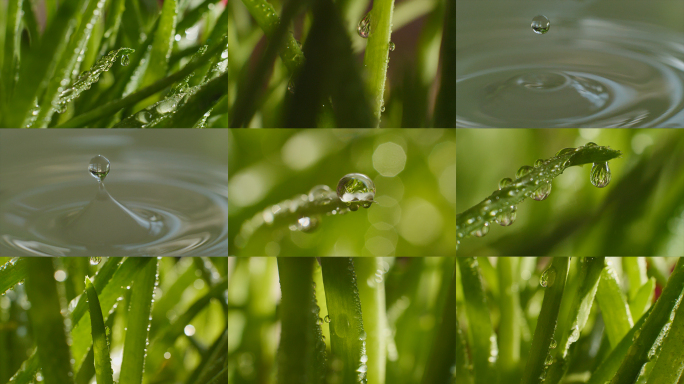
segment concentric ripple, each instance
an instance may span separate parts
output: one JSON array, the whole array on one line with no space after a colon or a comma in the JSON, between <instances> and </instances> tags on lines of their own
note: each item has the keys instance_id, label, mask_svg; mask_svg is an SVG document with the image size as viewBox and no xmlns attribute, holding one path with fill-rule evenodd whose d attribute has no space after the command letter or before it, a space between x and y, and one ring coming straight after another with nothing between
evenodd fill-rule
<instances>
[{"instance_id":1,"label":"concentric ripple","mask_svg":"<svg viewBox=\"0 0 684 384\"><path fill-rule=\"evenodd\" d=\"M456 105L458 127L684 127L684 35L642 24L582 18L577 20L551 20L557 28L542 37L529 32L529 20L512 19L492 24L486 30L459 24L457 36L457 82Z\"/></svg>"},{"instance_id":2,"label":"concentric ripple","mask_svg":"<svg viewBox=\"0 0 684 384\"><path fill-rule=\"evenodd\" d=\"M153 224L148 235L142 238L113 233L107 242L68 233L66 224L98 195L98 186L86 172L80 158L67 156L53 160L56 166L39 168L35 163L28 163L2 174L10 187L2 191L4 198L0 199L0 256L34 255L50 256L219 256L227 254L227 175L219 168L192 157L169 153L151 152L134 155L124 163L120 161L111 165L116 171L107 178L106 187L110 195L139 217Z\"/></svg>"}]
</instances>

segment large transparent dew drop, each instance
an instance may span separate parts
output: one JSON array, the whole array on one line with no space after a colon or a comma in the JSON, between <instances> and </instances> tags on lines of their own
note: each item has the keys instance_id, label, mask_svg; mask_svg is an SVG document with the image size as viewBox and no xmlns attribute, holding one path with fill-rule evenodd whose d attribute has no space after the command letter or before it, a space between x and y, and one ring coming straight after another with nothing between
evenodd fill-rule
<instances>
[{"instance_id":1,"label":"large transparent dew drop","mask_svg":"<svg viewBox=\"0 0 684 384\"><path fill-rule=\"evenodd\" d=\"M548 18L546 16L542 15L538 15L534 17L532 21L531 26L534 32L538 34L544 34L549 31L550 26L550 22Z\"/></svg>"},{"instance_id":2,"label":"large transparent dew drop","mask_svg":"<svg viewBox=\"0 0 684 384\"><path fill-rule=\"evenodd\" d=\"M352 173L344 176L339 180L336 191L337 191L337 195L340 200L348 204L354 201L372 202L376 191L373 181L366 175L358 173Z\"/></svg>"},{"instance_id":3,"label":"large transparent dew drop","mask_svg":"<svg viewBox=\"0 0 684 384\"><path fill-rule=\"evenodd\" d=\"M122 55L121 60L121 65L124 66L128 66L130 63L130 59L128 55Z\"/></svg>"},{"instance_id":4,"label":"large transparent dew drop","mask_svg":"<svg viewBox=\"0 0 684 384\"><path fill-rule=\"evenodd\" d=\"M601 163L594 163L591 170L590 175L590 180L593 185L599 188L605 187L610 183L611 177L611 172L609 166L607 162Z\"/></svg>"},{"instance_id":5,"label":"large transparent dew drop","mask_svg":"<svg viewBox=\"0 0 684 384\"><path fill-rule=\"evenodd\" d=\"M105 157L101 155L97 155L91 159L89 165L88 169L92 176L96 178L99 182L103 181L109 172L110 168L110 164L109 160Z\"/></svg>"},{"instance_id":6,"label":"large transparent dew drop","mask_svg":"<svg viewBox=\"0 0 684 384\"><path fill-rule=\"evenodd\" d=\"M499 225L506 226L513 224L516 219L517 214L516 213L517 206L512 206L503 209L496 217L496 221Z\"/></svg>"},{"instance_id":7,"label":"large transparent dew drop","mask_svg":"<svg viewBox=\"0 0 684 384\"><path fill-rule=\"evenodd\" d=\"M523 177L529 173L534 168L526 165L523 166L521 166L516 173L516 178L520 178Z\"/></svg>"},{"instance_id":8,"label":"large transparent dew drop","mask_svg":"<svg viewBox=\"0 0 684 384\"><path fill-rule=\"evenodd\" d=\"M541 277L540 278L540 285L545 288L550 287L554 284L557 272L556 271L555 267L551 266L543 272Z\"/></svg>"},{"instance_id":9,"label":"large transparent dew drop","mask_svg":"<svg viewBox=\"0 0 684 384\"><path fill-rule=\"evenodd\" d=\"M539 188L533 192L532 197L533 199L537 201L541 201L547 198L549 195L551 191L551 184L550 182L546 182Z\"/></svg>"},{"instance_id":10,"label":"large transparent dew drop","mask_svg":"<svg viewBox=\"0 0 684 384\"><path fill-rule=\"evenodd\" d=\"M511 184L512 184L512 179L508 178L504 178L499 181L499 189L502 189Z\"/></svg>"},{"instance_id":11,"label":"large transparent dew drop","mask_svg":"<svg viewBox=\"0 0 684 384\"><path fill-rule=\"evenodd\" d=\"M357 27L357 31L360 37L364 38L368 38L369 35L371 31L371 12L368 12L366 16L360 21Z\"/></svg>"}]
</instances>

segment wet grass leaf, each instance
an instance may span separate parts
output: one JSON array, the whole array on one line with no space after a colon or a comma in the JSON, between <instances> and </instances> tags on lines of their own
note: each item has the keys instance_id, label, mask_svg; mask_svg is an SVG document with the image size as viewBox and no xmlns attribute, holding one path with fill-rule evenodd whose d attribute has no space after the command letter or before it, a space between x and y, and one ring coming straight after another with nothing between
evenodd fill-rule
<instances>
[{"instance_id":1,"label":"wet grass leaf","mask_svg":"<svg viewBox=\"0 0 684 384\"><path fill-rule=\"evenodd\" d=\"M85 282L91 320L91 324L93 340L94 363L96 379L98 384L113 384L113 375L108 341L101 309L97 293L90 279L86 278Z\"/></svg>"}]
</instances>

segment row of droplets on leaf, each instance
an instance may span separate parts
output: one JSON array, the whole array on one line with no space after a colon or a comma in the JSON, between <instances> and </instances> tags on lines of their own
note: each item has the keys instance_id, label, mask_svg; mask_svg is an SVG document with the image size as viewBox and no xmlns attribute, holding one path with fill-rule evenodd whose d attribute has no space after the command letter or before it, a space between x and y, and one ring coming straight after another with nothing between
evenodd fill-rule
<instances>
[{"instance_id":1,"label":"row of droplets on leaf","mask_svg":"<svg viewBox=\"0 0 684 384\"><path fill-rule=\"evenodd\" d=\"M515 174L516 181L509 178L504 178L499 182L498 191L509 189L507 195L512 197L522 194L520 201L524 201L525 197L530 197L537 201L542 201L550 195L551 189L551 180L560 174L570 163L569 157L584 148L598 147L597 143L589 142L584 146L576 148L564 148L557 152L555 157L547 160L539 159L535 161L534 166L522 165ZM484 237L489 231L490 222L495 222L503 226L510 226L516 219L517 204L507 205L500 209L489 209L494 202L491 198L485 199L480 217L468 219L467 224L473 224L478 221L482 224L466 234L457 226L457 234L459 238L469 236ZM590 174L590 183L599 188L606 187L611 181L611 172L607 161L593 164ZM494 196L494 200L499 200L500 196ZM525 186L532 181L531 187ZM457 247L460 242L457 238Z\"/></svg>"},{"instance_id":2,"label":"row of droplets on leaf","mask_svg":"<svg viewBox=\"0 0 684 384\"><path fill-rule=\"evenodd\" d=\"M327 185L315 185L309 192L281 202L256 213L251 219L246 221L242 226L239 234L236 238L237 247L243 247L254 232L264 224L271 226L280 219L289 221L292 215L296 219L287 226L292 231L298 231L309 233L317 229L321 221L323 213L328 216L345 214L350 211L356 211L361 206L367 209L372 205L376 190L373 182L368 176L358 173L352 173L344 176L338 181L336 192L332 191Z\"/></svg>"}]
</instances>

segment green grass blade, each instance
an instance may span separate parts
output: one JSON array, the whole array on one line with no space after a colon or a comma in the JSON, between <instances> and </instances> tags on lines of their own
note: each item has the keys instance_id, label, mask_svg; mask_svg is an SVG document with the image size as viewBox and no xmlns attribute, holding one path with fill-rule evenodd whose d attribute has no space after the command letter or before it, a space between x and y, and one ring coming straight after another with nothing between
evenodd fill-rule
<instances>
[{"instance_id":1,"label":"green grass blade","mask_svg":"<svg viewBox=\"0 0 684 384\"><path fill-rule=\"evenodd\" d=\"M457 258L466 306L466 313L468 321L468 329L471 335L470 339L472 340L471 353L475 379L475 384L490 384L496 382L497 378L493 363L497 357L491 351L497 350L496 339L492 325L477 261L475 258Z\"/></svg>"},{"instance_id":2,"label":"green grass blade","mask_svg":"<svg viewBox=\"0 0 684 384\"><path fill-rule=\"evenodd\" d=\"M68 44L66 50L57 64L54 74L49 81L36 120L33 124L34 127L46 128L50 122L53 114L57 109L57 104L60 98L60 94L63 89L68 89L63 86L69 83L73 76L72 72L76 69L79 57L82 59L83 53L93 30L93 26L97 23L101 15L104 13L103 8L106 0L93 0L88 3L88 6L78 27Z\"/></svg>"},{"instance_id":3,"label":"green grass blade","mask_svg":"<svg viewBox=\"0 0 684 384\"><path fill-rule=\"evenodd\" d=\"M684 306L680 303L675 313L675 317L668 334L663 341L661 349L648 380L648 384L677 384L684 370L684 331Z\"/></svg>"},{"instance_id":4,"label":"green grass blade","mask_svg":"<svg viewBox=\"0 0 684 384\"><path fill-rule=\"evenodd\" d=\"M176 0L165 0L163 4L158 26L155 31L147 67L143 81L143 86L150 85L167 75L168 62L173 44L175 33L176 22L178 9Z\"/></svg>"},{"instance_id":5,"label":"green grass blade","mask_svg":"<svg viewBox=\"0 0 684 384\"><path fill-rule=\"evenodd\" d=\"M370 15L370 32L364 56L364 64L367 74L367 87L370 95L371 105L371 109L375 118L375 122L374 126L379 126L380 119L384 104L384 96L386 77L388 67L392 27L392 17L394 9L394 0L375 0Z\"/></svg>"},{"instance_id":6,"label":"green grass blade","mask_svg":"<svg viewBox=\"0 0 684 384\"><path fill-rule=\"evenodd\" d=\"M623 361L612 380L610 384L632 384L637 378L642 367L648 360L648 354L650 349L656 340L662 329L669 320L670 315L676 305L682 297L684 290L684 258L680 258L661 295L653 307L653 310L647 319L638 336L629 349L627 356Z\"/></svg>"},{"instance_id":7,"label":"green grass blade","mask_svg":"<svg viewBox=\"0 0 684 384\"><path fill-rule=\"evenodd\" d=\"M383 275L383 262L381 258L368 257L366 258L355 258L354 263L358 280L362 282L358 286L359 296L362 308L364 329L367 335L366 346L367 364L367 381L373 383L384 383L386 374L386 337L385 330L387 326L384 280L378 281L378 277Z\"/></svg>"},{"instance_id":8,"label":"green grass blade","mask_svg":"<svg viewBox=\"0 0 684 384\"><path fill-rule=\"evenodd\" d=\"M120 30L122 16L125 9L125 0L111 0L109 4L108 13L105 22L104 31L100 48L99 54L102 55L116 45L116 41Z\"/></svg>"},{"instance_id":9,"label":"green grass blade","mask_svg":"<svg viewBox=\"0 0 684 384\"><path fill-rule=\"evenodd\" d=\"M321 382L324 370L319 368L314 362L317 357L324 365L324 345L322 351L323 356L317 356L316 343L322 343L322 339L316 339L321 336L320 327L317 323L319 315L315 302L313 286L313 258L278 258L278 272L280 279L282 296L281 307L281 339L278 354L278 373L277 382L281 384L296 383Z\"/></svg>"},{"instance_id":10,"label":"green grass blade","mask_svg":"<svg viewBox=\"0 0 684 384\"><path fill-rule=\"evenodd\" d=\"M68 121L59 125L58 128L81 127L99 119L113 114L122 109L131 106L155 93L165 89L184 78L198 68L225 48L225 43L226 37L217 44L207 50L204 54L188 64L182 69L167 77L159 80L153 84L121 99L117 99L83 114L75 117Z\"/></svg>"},{"instance_id":11,"label":"green grass blade","mask_svg":"<svg viewBox=\"0 0 684 384\"><path fill-rule=\"evenodd\" d=\"M620 151L600 146L590 144L573 149L567 148L561 151L554 157L544 160L528 172L512 181L504 187L497 190L478 204L457 215L457 239L479 234L482 236L487 233L490 225L497 219L497 215L503 212L510 207L516 206L526 198L532 196L534 192L561 174L568 167L592 163L599 163L606 162L621 155Z\"/></svg>"},{"instance_id":12,"label":"green grass blade","mask_svg":"<svg viewBox=\"0 0 684 384\"><path fill-rule=\"evenodd\" d=\"M185 128L194 126L205 114L209 114L220 98L227 93L227 86L228 75L226 71L223 74L199 86L196 92L191 95L184 104L177 109L174 113L166 115L155 127L174 128Z\"/></svg>"},{"instance_id":13,"label":"green grass blade","mask_svg":"<svg viewBox=\"0 0 684 384\"><path fill-rule=\"evenodd\" d=\"M645 284L644 284L638 289L629 303L630 312L633 318L637 318L642 316L645 311L650 307L655 290L656 284L655 278L649 278Z\"/></svg>"},{"instance_id":14,"label":"green grass blade","mask_svg":"<svg viewBox=\"0 0 684 384\"><path fill-rule=\"evenodd\" d=\"M223 375L227 373L225 370L227 366L228 337L227 328L211 347L195 370L190 376L187 381L188 384L195 384L212 383ZM226 284L224 283L223 287L225 288Z\"/></svg>"},{"instance_id":15,"label":"green grass blade","mask_svg":"<svg viewBox=\"0 0 684 384\"><path fill-rule=\"evenodd\" d=\"M456 321L455 294L456 290L455 273L451 282L448 286L445 305L442 311L441 321L434 334L433 347L424 372L422 380L422 384L448 384L452 375L450 371L454 364L456 351L455 345L456 335ZM374 381L381 383L385 381ZM451 267L446 270L451 270Z\"/></svg>"},{"instance_id":16,"label":"green grass blade","mask_svg":"<svg viewBox=\"0 0 684 384\"><path fill-rule=\"evenodd\" d=\"M357 284L354 262L353 258L321 258L322 271L326 294L326 301L330 323L330 339L332 354L331 360L333 366L340 365L335 363L335 359L340 359L342 369L335 372L340 384L357 384L364 381L367 368L366 341L367 337L363 324L363 318Z\"/></svg>"},{"instance_id":17,"label":"green grass blade","mask_svg":"<svg viewBox=\"0 0 684 384\"><path fill-rule=\"evenodd\" d=\"M518 259L514 258L503 257L497 259L497 263L499 286L499 307L501 310L501 318L506 320L500 322L499 329L499 338L498 336L499 348L498 368L502 377L515 377L518 373L518 366L520 362L520 325L518 321L518 314L520 310L518 279L515 277L518 270Z\"/></svg>"},{"instance_id":18,"label":"green grass blade","mask_svg":"<svg viewBox=\"0 0 684 384\"><path fill-rule=\"evenodd\" d=\"M633 320L629 310L629 306L621 290L616 273L609 263L601 274L601 279L596 297L597 301L602 312L606 328L606 332L611 345L614 348L628 331L633 327Z\"/></svg>"},{"instance_id":19,"label":"green grass blade","mask_svg":"<svg viewBox=\"0 0 684 384\"><path fill-rule=\"evenodd\" d=\"M542 377L546 367L545 363L555 331L558 315L567 277L569 266L569 258L563 257L554 257L550 266L545 273L547 276L556 275L552 282L549 277L537 324L534 334L530 352L523 375L521 384L537 384L543 381Z\"/></svg>"},{"instance_id":20,"label":"green grass blade","mask_svg":"<svg viewBox=\"0 0 684 384\"><path fill-rule=\"evenodd\" d=\"M20 75L14 94L11 113L7 118L10 127L18 128L27 126L31 119L31 112L39 95L43 92L54 73L55 68L60 60L65 50L74 27L75 20L85 0L74 0L61 3L54 18L49 21L38 48L22 64Z\"/></svg>"},{"instance_id":21,"label":"green grass blade","mask_svg":"<svg viewBox=\"0 0 684 384\"><path fill-rule=\"evenodd\" d=\"M3 50L2 69L0 83L0 103L3 107L0 111L4 117L9 113L8 104L14 90L15 80L15 75L18 70L20 62L20 47L21 31L20 31L23 0L9 0L7 7L5 39Z\"/></svg>"},{"instance_id":22,"label":"green grass blade","mask_svg":"<svg viewBox=\"0 0 684 384\"><path fill-rule=\"evenodd\" d=\"M39 368L40 364L36 354L35 350L31 353L31 357L23 362L20 368L9 380L8 384L34 384L35 375Z\"/></svg>"},{"instance_id":23,"label":"green grass blade","mask_svg":"<svg viewBox=\"0 0 684 384\"><path fill-rule=\"evenodd\" d=\"M605 384L610 382L610 380L615 374L624 358L626 357L629 349L633 342L635 334L642 329L644 323L651 313L653 308L651 307L635 324L633 328L623 337L618 344L592 374L587 384Z\"/></svg>"},{"instance_id":24,"label":"green grass blade","mask_svg":"<svg viewBox=\"0 0 684 384\"><path fill-rule=\"evenodd\" d=\"M145 361L147 350L149 328L150 318L153 300L153 293L156 283L158 277L157 273L159 261L155 258L144 267L137 275L131 287L131 291L130 307L128 315L127 329L125 337L124 347L119 384L141 384L144 371Z\"/></svg>"},{"instance_id":25,"label":"green grass blade","mask_svg":"<svg viewBox=\"0 0 684 384\"><path fill-rule=\"evenodd\" d=\"M86 278L85 282L90 314L93 340L94 363L96 379L98 384L113 384L113 375L109 347L106 334L105 326L97 293L90 279Z\"/></svg>"},{"instance_id":26,"label":"green grass blade","mask_svg":"<svg viewBox=\"0 0 684 384\"><path fill-rule=\"evenodd\" d=\"M66 384L73 383L73 376L70 352L65 331L65 319L61 313L61 307L57 284L54 277L55 271L52 258L36 258L31 260L26 281L26 292L31 304L29 311L34 337L40 362L40 366L45 384Z\"/></svg>"},{"instance_id":27,"label":"green grass blade","mask_svg":"<svg viewBox=\"0 0 684 384\"><path fill-rule=\"evenodd\" d=\"M629 301L631 301L638 290L646 283L648 278L646 273L647 269L646 261L644 257L625 257L621 259L622 263L622 267L629 283L628 294Z\"/></svg>"},{"instance_id":28,"label":"green grass blade","mask_svg":"<svg viewBox=\"0 0 684 384\"><path fill-rule=\"evenodd\" d=\"M472 378L470 374L467 350L466 349L464 336L459 326L458 319L458 315L456 318L456 383L461 384L472 384L473 382Z\"/></svg>"},{"instance_id":29,"label":"green grass blade","mask_svg":"<svg viewBox=\"0 0 684 384\"><path fill-rule=\"evenodd\" d=\"M444 22L441 51L441 69L442 67L440 89L437 98L435 108L434 127L455 128L456 120L456 80L455 76L456 60L456 37L455 14L455 4L456 0L447 0L444 17Z\"/></svg>"},{"instance_id":30,"label":"green grass blade","mask_svg":"<svg viewBox=\"0 0 684 384\"><path fill-rule=\"evenodd\" d=\"M4 294L8 290L15 286L18 283L25 280L27 273L29 258L13 258L1 266L0 267L0 294Z\"/></svg>"}]
</instances>

